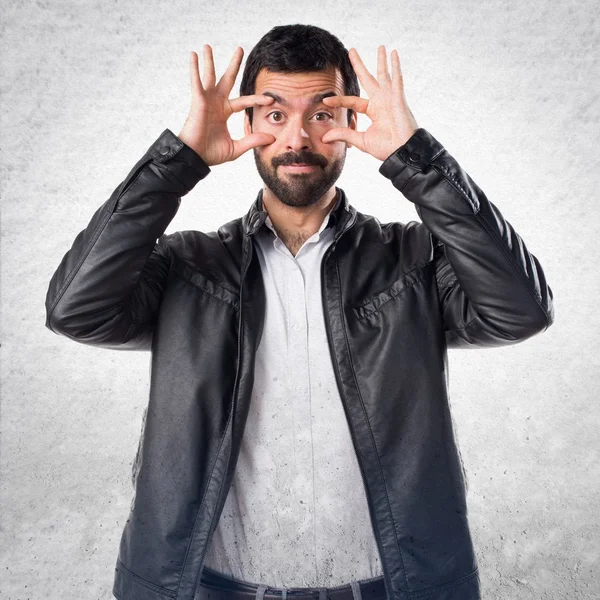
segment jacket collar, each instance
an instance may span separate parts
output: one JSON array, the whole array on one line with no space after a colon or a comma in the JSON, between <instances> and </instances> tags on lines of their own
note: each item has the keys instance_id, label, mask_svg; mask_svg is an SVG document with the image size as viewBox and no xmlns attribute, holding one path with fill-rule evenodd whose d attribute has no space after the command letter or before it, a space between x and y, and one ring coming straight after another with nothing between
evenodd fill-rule
<instances>
[{"instance_id":1,"label":"jacket collar","mask_svg":"<svg viewBox=\"0 0 600 600\"><path fill-rule=\"evenodd\" d=\"M345 192L340 188L336 186L337 196L336 204L329 217L331 226L334 227L336 236L351 226L354 222L356 218L356 209L349 204ZM262 227L268 215L267 211L263 207L262 199L263 193L262 187L247 213L242 218L242 228L245 234L252 236Z\"/></svg>"}]
</instances>

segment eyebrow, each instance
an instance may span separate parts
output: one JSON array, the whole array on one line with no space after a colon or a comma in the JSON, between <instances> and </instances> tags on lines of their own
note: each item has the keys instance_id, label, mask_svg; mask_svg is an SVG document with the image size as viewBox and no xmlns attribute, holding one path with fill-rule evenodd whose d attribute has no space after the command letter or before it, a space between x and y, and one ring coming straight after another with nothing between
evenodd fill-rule
<instances>
[{"instance_id":1,"label":"eyebrow","mask_svg":"<svg viewBox=\"0 0 600 600\"><path fill-rule=\"evenodd\" d=\"M324 98L339 95L334 91L328 91L326 92L320 93L313 96L310 100L310 105L321 103ZM283 98L277 94L269 91L266 91L261 94L267 96L274 98L275 102L276 102L284 106L289 106L289 103Z\"/></svg>"}]
</instances>

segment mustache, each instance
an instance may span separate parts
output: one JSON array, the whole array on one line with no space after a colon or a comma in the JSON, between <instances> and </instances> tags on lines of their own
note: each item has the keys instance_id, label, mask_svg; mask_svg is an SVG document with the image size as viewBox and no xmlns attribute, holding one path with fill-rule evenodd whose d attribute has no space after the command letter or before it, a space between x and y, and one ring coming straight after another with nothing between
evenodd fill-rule
<instances>
[{"instance_id":1,"label":"mustache","mask_svg":"<svg viewBox=\"0 0 600 600\"><path fill-rule=\"evenodd\" d=\"M297 154L291 153L287 153L272 159L272 164L275 168L281 165L289 165L297 163L312 165L316 165L324 168L326 166L327 162L325 158L319 155L304 153Z\"/></svg>"}]
</instances>

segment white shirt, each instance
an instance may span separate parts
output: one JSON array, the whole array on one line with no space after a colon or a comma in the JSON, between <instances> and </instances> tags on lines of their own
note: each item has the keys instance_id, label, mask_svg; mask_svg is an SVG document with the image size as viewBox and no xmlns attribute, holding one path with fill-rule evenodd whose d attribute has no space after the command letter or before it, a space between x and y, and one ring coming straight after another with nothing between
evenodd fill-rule
<instances>
[{"instance_id":1,"label":"white shirt","mask_svg":"<svg viewBox=\"0 0 600 600\"><path fill-rule=\"evenodd\" d=\"M333 370L324 321L321 288L321 261L334 236L334 227L328 227L330 215L340 202L339 197L316 233L306 240L295 258L276 233L269 217L255 236L255 244L265 284L266 308L263 334L256 355L254 388L238 461L231 486L205 559L205 566L224 575L273 587L331 587L383 575L380 558L370 519L364 486Z\"/></svg>"}]
</instances>

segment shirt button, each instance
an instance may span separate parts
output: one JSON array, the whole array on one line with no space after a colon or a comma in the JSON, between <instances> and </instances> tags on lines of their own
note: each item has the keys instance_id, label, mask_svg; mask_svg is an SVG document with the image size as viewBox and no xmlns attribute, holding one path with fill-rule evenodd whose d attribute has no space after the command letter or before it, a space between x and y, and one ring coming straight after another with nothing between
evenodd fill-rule
<instances>
[{"instance_id":1,"label":"shirt button","mask_svg":"<svg viewBox=\"0 0 600 600\"><path fill-rule=\"evenodd\" d=\"M295 324L293 327L293 329L297 331L301 329L302 329L302 325L300 324Z\"/></svg>"},{"instance_id":2,"label":"shirt button","mask_svg":"<svg viewBox=\"0 0 600 600\"><path fill-rule=\"evenodd\" d=\"M159 153L162 155L167 155L171 150L170 146L164 146L159 149Z\"/></svg>"},{"instance_id":3,"label":"shirt button","mask_svg":"<svg viewBox=\"0 0 600 600\"><path fill-rule=\"evenodd\" d=\"M417 162L421 159L420 154L416 153L417 152L413 152L411 153L410 153L409 157L412 162Z\"/></svg>"}]
</instances>

